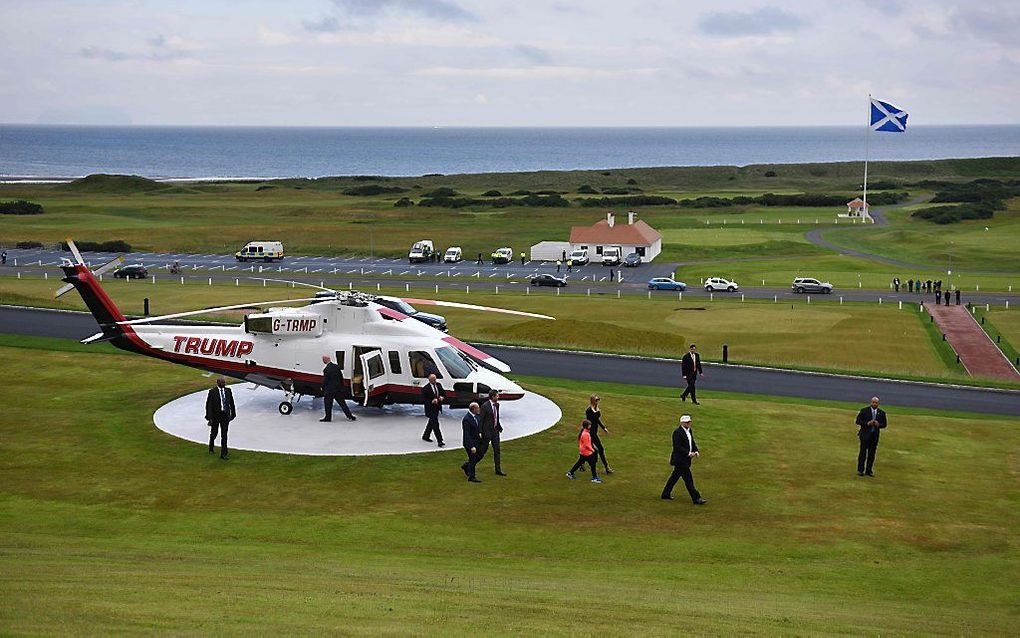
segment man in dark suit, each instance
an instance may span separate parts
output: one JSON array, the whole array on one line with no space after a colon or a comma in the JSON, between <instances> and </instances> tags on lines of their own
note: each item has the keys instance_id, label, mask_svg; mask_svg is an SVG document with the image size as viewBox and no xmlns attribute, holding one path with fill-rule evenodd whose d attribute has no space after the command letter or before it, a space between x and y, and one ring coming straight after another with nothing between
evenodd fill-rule
<instances>
[{"instance_id":1,"label":"man in dark suit","mask_svg":"<svg viewBox=\"0 0 1020 638\"><path fill-rule=\"evenodd\" d=\"M683 414L680 418L680 424L674 431L672 435L672 452L670 462L673 467L673 471L662 491L661 498L665 500L673 500L672 491L678 480L682 478L694 504L701 505L708 503L695 487L691 470L691 464L694 458L700 457L700 452L691 432L691 417Z\"/></svg>"},{"instance_id":2,"label":"man in dark suit","mask_svg":"<svg viewBox=\"0 0 1020 638\"><path fill-rule=\"evenodd\" d=\"M224 460L228 459L228 425L236 416L236 409L231 390L225 386L225 378L221 376L216 380L216 386L210 390L207 396L205 418L210 428L210 436L208 449L210 454L214 453L214 447L218 432L220 436L221 450L220 458Z\"/></svg>"},{"instance_id":3,"label":"man in dark suit","mask_svg":"<svg viewBox=\"0 0 1020 638\"><path fill-rule=\"evenodd\" d=\"M887 428L887 419L885 411L879 408L879 397L872 397L870 406L866 406L859 411L855 421L859 428L858 436L860 441L860 447L857 468L859 476L874 476L873 469L881 429Z\"/></svg>"},{"instance_id":4,"label":"man in dark suit","mask_svg":"<svg viewBox=\"0 0 1020 638\"><path fill-rule=\"evenodd\" d=\"M344 385L342 372L339 366L332 362L330 355L323 355L322 360L325 365L323 372L323 387L325 415L320 422L330 422L332 417L333 404L335 400L340 406L348 420L355 421L356 417L351 412L346 403L346 390Z\"/></svg>"},{"instance_id":5,"label":"man in dark suit","mask_svg":"<svg viewBox=\"0 0 1020 638\"><path fill-rule=\"evenodd\" d=\"M698 375L703 375L701 360L700 355L697 351L695 345L691 344L689 348L689 352L684 355L681 362L682 373L686 381L687 386L681 397L682 401L686 401L687 396L690 395L693 403L697 405L699 403L696 397L696 383Z\"/></svg>"},{"instance_id":6,"label":"man in dark suit","mask_svg":"<svg viewBox=\"0 0 1020 638\"><path fill-rule=\"evenodd\" d=\"M445 447L442 434L440 429L439 416L442 410L442 403L445 398L445 391L437 381L436 374L429 374L428 383L422 389L421 395L424 406L425 414L428 419L426 428L422 436L423 441L432 442L430 436L434 432L440 448Z\"/></svg>"},{"instance_id":7,"label":"man in dark suit","mask_svg":"<svg viewBox=\"0 0 1020 638\"><path fill-rule=\"evenodd\" d=\"M463 436L462 443L468 459L461 467L470 482L481 482L476 476L476 465L481 458L482 442L480 407L478 403L473 402L469 406L469 411L464 417L462 421Z\"/></svg>"},{"instance_id":8,"label":"man in dark suit","mask_svg":"<svg viewBox=\"0 0 1020 638\"><path fill-rule=\"evenodd\" d=\"M481 420L482 450L478 458L482 457L491 445L493 453L495 473L500 476L507 476L501 469L500 444L500 434L503 430L499 415L499 391L494 389L489 391L489 399L481 407Z\"/></svg>"}]
</instances>

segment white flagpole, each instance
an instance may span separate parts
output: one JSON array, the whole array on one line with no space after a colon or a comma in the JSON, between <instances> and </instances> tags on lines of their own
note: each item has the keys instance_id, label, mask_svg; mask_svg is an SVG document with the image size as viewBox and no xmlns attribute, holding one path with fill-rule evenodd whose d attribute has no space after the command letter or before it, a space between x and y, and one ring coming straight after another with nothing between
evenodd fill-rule
<instances>
[{"instance_id":1,"label":"white flagpole","mask_svg":"<svg viewBox=\"0 0 1020 638\"><path fill-rule=\"evenodd\" d=\"M872 97L869 92L868 99L866 136L864 170L863 193L863 209L865 216L864 222L870 217L867 205L867 191L868 165L869 145L871 125L871 106Z\"/></svg>"}]
</instances>

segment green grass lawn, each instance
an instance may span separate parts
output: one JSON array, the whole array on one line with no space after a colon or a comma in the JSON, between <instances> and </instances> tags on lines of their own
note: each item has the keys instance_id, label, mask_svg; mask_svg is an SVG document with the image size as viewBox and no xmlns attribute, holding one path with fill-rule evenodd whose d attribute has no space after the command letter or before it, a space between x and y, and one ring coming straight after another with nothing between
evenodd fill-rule
<instances>
[{"instance_id":1,"label":"green grass lawn","mask_svg":"<svg viewBox=\"0 0 1020 638\"><path fill-rule=\"evenodd\" d=\"M494 294L440 291L439 299L538 312L558 318L556 322L450 308L440 309L457 337L475 341L674 357L679 357L690 343L696 343L708 359L721 359L722 344L728 344L732 362L948 380L966 379L963 369L946 364L924 330L924 317L912 306L899 310L895 305L814 303L798 300L795 304L754 301L688 299L681 302L674 296L651 299L571 295ZM142 314L143 297L150 297L152 313L161 314L239 303L305 297L308 290L278 286L187 285L106 280L103 286L128 314ZM0 302L85 309L80 297L73 293L53 301L54 281L0 279ZM244 311L236 311L231 318L239 321ZM860 356L865 343L870 353L867 357ZM402 290L389 290L391 294L406 295Z\"/></svg>"},{"instance_id":2,"label":"green grass lawn","mask_svg":"<svg viewBox=\"0 0 1020 638\"><path fill-rule=\"evenodd\" d=\"M1016 470L1020 433L1010 420L899 409L893 405L876 464L877 479L856 478L853 417L859 402L840 404L709 394L693 415L702 458L695 464L695 478L710 504L703 508L657 499L668 469L669 435L681 404L666 389L522 379L558 403L568 418L549 431L503 446L507 479L497 480L485 464L480 486L463 482L460 451L402 457L318 458L236 452L227 464L152 427L151 412L170 398L209 385L197 372L101 348L88 350L69 341L1 337L0 352L7 376L0 432L0 632L15 634L201 633L488 634L669 634L1013 634L1020 619L1016 530L1020 522ZM592 390L604 397L607 453L617 472L601 486L562 477L576 455L576 423Z\"/></svg>"}]
</instances>

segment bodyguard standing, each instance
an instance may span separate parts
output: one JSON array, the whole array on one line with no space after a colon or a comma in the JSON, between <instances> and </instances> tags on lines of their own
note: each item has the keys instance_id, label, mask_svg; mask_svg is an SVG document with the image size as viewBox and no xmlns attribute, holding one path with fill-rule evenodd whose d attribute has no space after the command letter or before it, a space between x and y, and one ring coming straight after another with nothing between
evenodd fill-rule
<instances>
[{"instance_id":1,"label":"bodyguard standing","mask_svg":"<svg viewBox=\"0 0 1020 638\"><path fill-rule=\"evenodd\" d=\"M489 399L481 407L481 416L482 450L480 458L490 446L493 451L495 474L501 476L508 476L501 470L500 441L500 434L503 430L500 419L499 391L492 388L489 393Z\"/></svg>"},{"instance_id":2,"label":"bodyguard standing","mask_svg":"<svg viewBox=\"0 0 1020 638\"><path fill-rule=\"evenodd\" d=\"M221 376L216 380L216 387L210 389L207 396L205 417L210 429L210 436L208 449L210 454L215 452L214 446L218 433L220 436L221 450L220 459L228 460L228 425L236 416L236 409L231 389L226 387L225 378Z\"/></svg>"},{"instance_id":3,"label":"bodyguard standing","mask_svg":"<svg viewBox=\"0 0 1020 638\"><path fill-rule=\"evenodd\" d=\"M944 291L944 295L945 305L949 306L950 304L951 293L948 289Z\"/></svg>"},{"instance_id":4,"label":"bodyguard standing","mask_svg":"<svg viewBox=\"0 0 1020 638\"><path fill-rule=\"evenodd\" d=\"M348 420L356 420L347 406L342 372L339 366L331 361L330 355L323 355L322 360L325 365L323 372L323 388L325 415L320 422L331 422L334 399L339 404Z\"/></svg>"},{"instance_id":5,"label":"bodyguard standing","mask_svg":"<svg viewBox=\"0 0 1020 638\"><path fill-rule=\"evenodd\" d=\"M955 305L960 305L961 301L961 293L959 288L958 287L955 291Z\"/></svg>"},{"instance_id":6,"label":"bodyguard standing","mask_svg":"<svg viewBox=\"0 0 1020 638\"><path fill-rule=\"evenodd\" d=\"M885 411L879 408L879 397L872 397L870 405L861 409L856 418L856 424L860 428L858 434L860 445L857 468L859 476L874 476L873 468L881 431L887 427L887 419Z\"/></svg>"},{"instance_id":7,"label":"bodyguard standing","mask_svg":"<svg viewBox=\"0 0 1020 638\"><path fill-rule=\"evenodd\" d=\"M469 406L469 410L462 420L463 437L462 441L468 460L461 467L469 482L481 482L476 476L476 465L484 453L482 440L480 410L479 403L473 402Z\"/></svg>"},{"instance_id":8,"label":"bodyguard standing","mask_svg":"<svg viewBox=\"0 0 1020 638\"><path fill-rule=\"evenodd\" d=\"M673 471L662 491L661 498L665 500L673 500L672 491L676 483L682 478L694 504L701 505L707 503L695 486L691 470L691 465L694 458L700 457L700 453L691 431L691 417L683 414L680 418L680 424L674 431L672 435L672 450L670 462L673 467Z\"/></svg>"},{"instance_id":9,"label":"bodyguard standing","mask_svg":"<svg viewBox=\"0 0 1020 638\"><path fill-rule=\"evenodd\" d=\"M687 396L690 394L693 404L700 405L696 397L696 383L698 375L703 375L701 360L700 355L696 349L696 345L691 344L689 348L689 352L684 355L681 362L682 373L686 381L687 386L681 397L682 401L686 401Z\"/></svg>"},{"instance_id":10,"label":"bodyguard standing","mask_svg":"<svg viewBox=\"0 0 1020 638\"><path fill-rule=\"evenodd\" d=\"M442 434L440 429L439 416L442 410L442 403L445 398L445 390L437 381L436 374L429 374L428 379L429 383L422 388L421 395L428 420L426 428L422 436L422 441L432 442L430 436L434 432L440 448L445 447Z\"/></svg>"}]
</instances>

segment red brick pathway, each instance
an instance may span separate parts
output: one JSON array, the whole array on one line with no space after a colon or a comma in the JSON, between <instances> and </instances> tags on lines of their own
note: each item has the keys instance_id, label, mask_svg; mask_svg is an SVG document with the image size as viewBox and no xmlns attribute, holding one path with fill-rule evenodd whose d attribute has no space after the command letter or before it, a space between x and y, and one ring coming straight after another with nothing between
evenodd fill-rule
<instances>
[{"instance_id":1,"label":"red brick pathway","mask_svg":"<svg viewBox=\"0 0 1020 638\"><path fill-rule=\"evenodd\" d=\"M947 340L960 357L961 362L971 376L976 376L1007 380L1020 380L1020 374L984 331L965 306L925 305L925 308L931 313L940 329L946 336Z\"/></svg>"}]
</instances>

